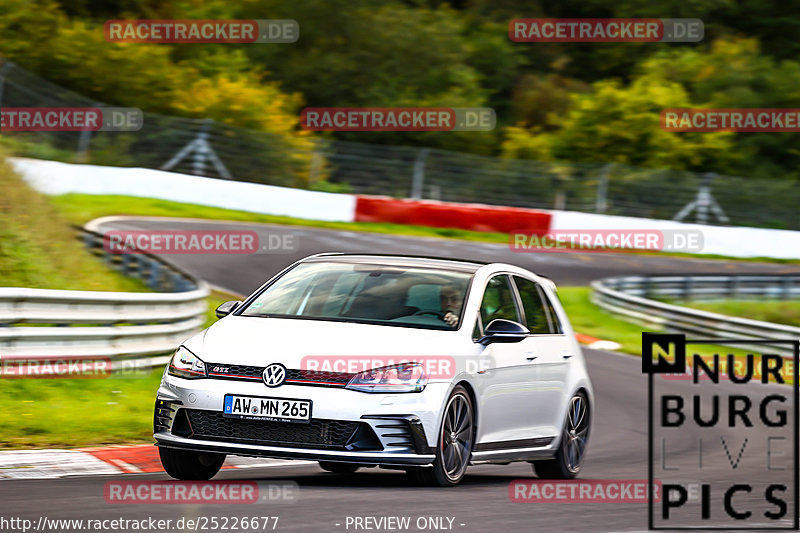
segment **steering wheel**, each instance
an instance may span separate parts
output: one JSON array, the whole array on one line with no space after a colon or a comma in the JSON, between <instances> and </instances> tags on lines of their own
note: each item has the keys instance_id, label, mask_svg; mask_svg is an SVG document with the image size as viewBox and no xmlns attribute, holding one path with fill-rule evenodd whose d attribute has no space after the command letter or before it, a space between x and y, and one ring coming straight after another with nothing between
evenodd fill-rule
<instances>
[{"instance_id":1,"label":"steering wheel","mask_svg":"<svg viewBox=\"0 0 800 533\"><path fill-rule=\"evenodd\" d=\"M420 310L413 313L413 316L430 315L434 316L441 320L445 319L444 318L445 313L441 312L434 311L428 310Z\"/></svg>"}]
</instances>

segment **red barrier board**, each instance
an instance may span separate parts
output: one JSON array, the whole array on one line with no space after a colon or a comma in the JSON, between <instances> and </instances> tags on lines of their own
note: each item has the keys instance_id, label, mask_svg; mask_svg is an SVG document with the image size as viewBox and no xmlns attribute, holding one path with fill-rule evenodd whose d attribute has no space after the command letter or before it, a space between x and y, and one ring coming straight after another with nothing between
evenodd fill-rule
<instances>
[{"instance_id":1,"label":"red barrier board","mask_svg":"<svg viewBox=\"0 0 800 533\"><path fill-rule=\"evenodd\" d=\"M355 222L386 222L390 223L471 230L475 231L507 233L523 228L531 232L540 231L544 233L549 230L551 218L549 213L525 208L503 207L478 204L467 204L440 202L436 201L395 199L389 197L367 196L358 195L357 200Z\"/></svg>"}]
</instances>

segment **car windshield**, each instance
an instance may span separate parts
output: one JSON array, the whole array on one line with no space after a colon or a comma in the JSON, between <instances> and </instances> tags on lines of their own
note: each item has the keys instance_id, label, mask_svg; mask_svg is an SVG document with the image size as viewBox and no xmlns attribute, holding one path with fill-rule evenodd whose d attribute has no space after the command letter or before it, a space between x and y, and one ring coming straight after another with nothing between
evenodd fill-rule
<instances>
[{"instance_id":1,"label":"car windshield","mask_svg":"<svg viewBox=\"0 0 800 533\"><path fill-rule=\"evenodd\" d=\"M467 288L472 277L471 273L415 266L411 267L375 264L328 262L300 263L273 283L240 313L244 316L295 317L416 327L430 329L456 330L460 323Z\"/></svg>"}]
</instances>

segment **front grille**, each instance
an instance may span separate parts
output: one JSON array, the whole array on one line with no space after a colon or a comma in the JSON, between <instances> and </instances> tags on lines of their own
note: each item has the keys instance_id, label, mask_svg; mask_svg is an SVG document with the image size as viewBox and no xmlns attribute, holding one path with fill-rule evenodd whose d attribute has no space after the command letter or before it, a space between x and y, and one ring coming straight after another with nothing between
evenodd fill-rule
<instances>
[{"instance_id":1,"label":"front grille","mask_svg":"<svg viewBox=\"0 0 800 533\"><path fill-rule=\"evenodd\" d=\"M287 373L286 383L305 385L339 386L343 388L354 375L349 373L325 371L320 371L289 369Z\"/></svg>"},{"instance_id":2,"label":"front grille","mask_svg":"<svg viewBox=\"0 0 800 533\"><path fill-rule=\"evenodd\" d=\"M340 372L318 371L299 369L287 369L286 384L315 386L344 387L355 374ZM240 365L229 365L214 363L207 363L208 378L250 381L261 381L263 372L265 367Z\"/></svg>"},{"instance_id":3,"label":"front grille","mask_svg":"<svg viewBox=\"0 0 800 533\"><path fill-rule=\"evenodd\" d=\"M282 446L295 448L345 450L381 450L382 446L369 425L365 423L322 419L312 419L308 424L227 418L220 412L204 410L185 409L191 429L190 438L272 446Z\"/></svg>"},{"instance_id":4,"label":"front grille","mask_svg":"<svg viewBox=\"0 0 800 533\"><path fill-rule=\"evenodd\" d=\"M209 378L224 379L255 380L260 381L265 367L238 365L227 365L215 363L209 363L206 365Z\"/></svg>"}]
</instances>

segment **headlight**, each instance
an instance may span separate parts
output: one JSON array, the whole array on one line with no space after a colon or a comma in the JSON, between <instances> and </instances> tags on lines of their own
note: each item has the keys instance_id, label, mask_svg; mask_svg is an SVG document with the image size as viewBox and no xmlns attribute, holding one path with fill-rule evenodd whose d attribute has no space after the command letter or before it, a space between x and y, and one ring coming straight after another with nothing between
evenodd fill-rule
<instances>
[{"instance_id":1,"label":"headlight","mask_svg":"<svg viewBox=\"0 0 800 533\"><path fill-rule=\"evenodd\" d=\"M390 366L368 370L355 375L349 381L345 388L365 392L420 392L425 388L428 378L420 363L403 363Z\"/></svg>"},{"instance_id":2,"label":"headlight","mask_svg":"<svg viewBox=\"0 0 800 533\"><path fill-rule=\"evenodd\" d=\"M204 362L183 346L180 346L172 358L168 367L168 373L174 376L191 379L202 378L206 378L206 370Z\"/></svg>"}]
</instances>

